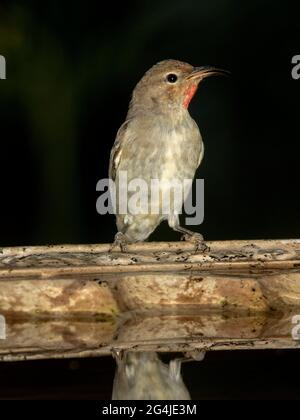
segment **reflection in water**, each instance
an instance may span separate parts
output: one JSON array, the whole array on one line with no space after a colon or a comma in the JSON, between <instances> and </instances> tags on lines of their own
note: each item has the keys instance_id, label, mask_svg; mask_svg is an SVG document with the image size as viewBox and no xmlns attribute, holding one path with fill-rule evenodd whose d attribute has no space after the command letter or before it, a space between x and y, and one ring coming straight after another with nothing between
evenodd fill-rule
<instances>
[{"instance_id":1,"label":"reflection in water","mask_svg":"<svg viewBox=\"0 0 300 420\"><path fill-rule=\"evenodd\" d=\"M182 359L174 359L168 364L163 363L156 352L145 352L141 353L135 352L125 352L121 357L117 357L117 369L114 380L112 398L114 400L191 400L190 395L181 377L181 367Z\"/></svg>"}]
</instances>

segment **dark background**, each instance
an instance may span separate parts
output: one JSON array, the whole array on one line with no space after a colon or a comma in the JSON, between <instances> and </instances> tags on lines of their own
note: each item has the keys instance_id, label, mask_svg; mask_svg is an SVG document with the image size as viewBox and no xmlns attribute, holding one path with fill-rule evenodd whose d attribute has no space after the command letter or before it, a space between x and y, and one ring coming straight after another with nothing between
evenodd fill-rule
<instances>
[{"instance_id":1,"label":"dark background","mask_svg":"<svg viewBox=\"0 0 300 420\"><path fill-rule=\"evenodd\" d=\"M185 363L182 367L182 375L184 382L190 393L192 399L201 400L231 399L254 400L299 400L300 391L298 374L299 368L299 352L294 350L257 351L209 352L202 362ZM112 358L106 357L99 359L61 360L41 361L1 364L1 371L0 395L1 399L29 399L42 400L46 399L69 400L109 400L111 396L115 368L115 364Z\"/></svg>"},{"instance_id":2,"label":"dark background","mask_svg":"<svg viewBox=\"0 0 300 420\"><path fill-rule=\"evenodd\" d=\"M205 158L197 176L205 179L205 222L198 228L206 239L300 238L299 211L299 124L300 82L291 78L292 56L300 54L299 35L299 14L294 1L184 0L105 2L96 1L50 2L0 0L0 53L7 59L7 80L0 80L0 175L1 183L0 246L66 243L111 242L116 231L114 217L96 215L96 181L107 176L109 154L117 130L125 118L132 89L146 70L155 63L166 58L178 59L196 65L214 65L230 70L231 78L212 78L203 82L189 109L201 130L206 149ZM179 238L163 225L152 238L162 240ZM11 385L20 368L19 364L11 366ZM49 362L32 364L39 371L42 363L49 370ZM288 360L288 355L279 360Z\"/></svg>"}]
</instances>

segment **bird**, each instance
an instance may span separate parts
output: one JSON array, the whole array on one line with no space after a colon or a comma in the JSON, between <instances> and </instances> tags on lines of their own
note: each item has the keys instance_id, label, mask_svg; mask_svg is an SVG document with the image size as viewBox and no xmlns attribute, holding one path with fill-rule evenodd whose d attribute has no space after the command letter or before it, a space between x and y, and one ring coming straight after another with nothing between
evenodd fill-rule
<instances>
[{"instance_id":1,"label":"bird","mask_svg":"<svg viewBox=\"0 0 300 420\"><path fill-rule=\"evenodd\" d=\"M193 180L197 169L202 161L204 153L204 146L198 125L191 116L188 109L190 103L196 92L200 82L209 76L228 73L226 71L210 66L195 67L185 62L171 59L167 59L159 62L148 70L134 88L125 121L118 130L110 155L109 170L109 178L115 183L116 197L120 197L121 193L119 183L122 172L126 174L127 183L137 178L145 181L146 185L150 187L152 179L158 179L162 185L157 199L159 211L154 214L151 211L137 214L128 210L120 212L116 207L116 222L118 230L113 245L119 245L122 250L126 250L127 244L145 241L163 220L167 220L170 228L182 234L182 239L189 240L195 243L198 248L203 244L203 236L180 225L179 214L189 191L185 192L170 209L168 213L164 213L161 207L162 194L171 193L169 183L176 179L182 182L186 179ZM129 200L133 195L133 191L126 193ZM149 191L146 199L150 200Z\"/></svg>"},{"instance_id":2,"label":"bird","mask_svg":"<svg viewBox=\"0 0 300 420\"><path fill-rule=\"evenodd\" d=\"M181 371L182 359L172 359L169 364L163 363L160 359L159 355L155 352L137 352L127 351L120 356L116 357L117 367L113 385L112 400L191 400L189 392L182 379Z\"/></svg>"}]
</instances>

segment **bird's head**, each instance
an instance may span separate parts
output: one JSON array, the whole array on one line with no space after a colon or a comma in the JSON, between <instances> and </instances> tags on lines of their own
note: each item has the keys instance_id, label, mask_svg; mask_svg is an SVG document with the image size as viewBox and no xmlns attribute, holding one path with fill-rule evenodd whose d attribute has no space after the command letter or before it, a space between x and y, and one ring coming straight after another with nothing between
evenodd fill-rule
<instances>
[{"instance_id":1,"label":"bird's head","mask_svg":"<svg viewBox=\"0 0 300 420\"><path fill-rule=\"evenodd\" d=\"M133 93L132 104L141 107L163 110L172 109L176 108L187 109L191 100L196 92L200 82L209 76L229 73L213 67L194 67L187 63L175 60L165 60L158 63L148 70L137 85Z\"/></svg>"}]
</instances>

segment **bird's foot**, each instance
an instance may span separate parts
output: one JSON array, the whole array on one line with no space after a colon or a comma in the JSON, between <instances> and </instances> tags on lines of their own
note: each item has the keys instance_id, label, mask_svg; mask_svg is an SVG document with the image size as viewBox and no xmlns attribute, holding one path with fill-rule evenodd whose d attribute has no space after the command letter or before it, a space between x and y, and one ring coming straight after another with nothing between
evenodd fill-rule
<instances>
[{"instance_id":1,"label":"bird's foot","mask_svg":"<svg viewBox=\"0 0 300 420\"><path fill-rule=\"evenodd\" d=\"M200 233L192 232L190 233L185 233L181 238L181 240L187 241L192 243L195 244L195 252L204 252L208 250L209 249L205 242L203 237Z\"/></svg>"},{"instance_id":2,"label":"bird's foot","mask_svg":"<svg viewBox=\"0 0 300 420\"><path fill-rule=\"evenodd\" d=\"M122 363L124 354L123 350L116 349L112 348L111 351L112 357L116 360L117 364L118 364Z\"/></svg>"},{"instance_id":3,"label":"bird's foot","mask_svg":"<svg viewBox=\"0 0 300 420\"><path fill-rule=\"evenodd\" d=\"M185 353L184 352L185 359L183 359L183 363L185 361L197 361L199 362L204 360L206 355L206 350L191 350L193 351L189 351Z\"/></svg>"},{"instance_id":4,"label":"bird's foot","mask_svg":"<svg viewBox=\"0 0 300 420\"><path fill-rule=\"evenodd\" d=\"M182 363L193 362L195 361L200 362L204 360L206 354L206 350L193 350L191 351L185 352L182 357L174 359L170 362L169 367L170 372L171 370L171 363L174 362L172 363L176 366L173 366L173 373L175 368L176 369L177 375L180 374L180 370L181 366ZM174 373L173 376L175 376Z\"/></svg>"},{"instance_id":5,"label":"bird's foot","mask_svg":"<svg viewBox=\"0 0 300 420\"><path fill-rule=\"evenodd\" d=\"M127 249L128 242L125 236L122 232L118 232L115 236L114 241L109 250L109 252L113 252L113 251L115 247L119 247L121 251L121 252L125 252L129 251Z\"/></svg>"}]
</instances>

